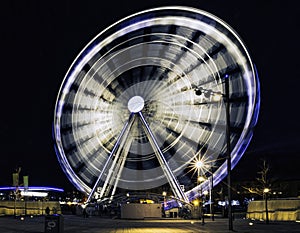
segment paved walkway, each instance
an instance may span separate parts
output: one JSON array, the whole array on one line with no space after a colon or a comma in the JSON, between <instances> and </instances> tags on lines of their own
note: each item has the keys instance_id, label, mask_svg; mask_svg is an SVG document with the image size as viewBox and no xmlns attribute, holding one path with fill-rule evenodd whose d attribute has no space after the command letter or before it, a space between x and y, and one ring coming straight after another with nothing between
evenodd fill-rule
<instances>
[{"instance_id":1,"label":"paved walkway","mask_svg":"<svg viewBox=\"0 0 300 233\"><path fill-rule=\"evenodd\" d=\"M271 222L267 224L263 222L258 222L242 219L235 219L233 222L233 231L228 231L228 219L218 218L213 221L209 219L205 219L205 223L203 226L201 221L197 220L166 219L150 220L135 220L113 219L108 219L92 216L88 218L84 218L80 216L69 215L65 215L61 218L56 217L56 223L51 222L51 219L47 219L43 216L31 218L27 217L22 220L19 218L4 216L0 216L0 233L39 233L43 232L68 233L230 233L234 232L247 233L300 233L300 223L292 222ZM45 229L46 222L51 228ZM63 229L59 229L58 225L64 228Z\"/></svg>"}]
</instances>

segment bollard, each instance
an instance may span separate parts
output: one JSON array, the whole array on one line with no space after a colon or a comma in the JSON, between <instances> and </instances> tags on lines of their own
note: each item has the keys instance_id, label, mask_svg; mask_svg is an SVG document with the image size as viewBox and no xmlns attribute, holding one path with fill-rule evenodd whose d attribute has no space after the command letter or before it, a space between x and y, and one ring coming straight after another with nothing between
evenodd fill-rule
<instances>
[{"instance_id":1,"label":"bollard","mask_svg":"<svg viewBox=\"0 0 300 233\"><path fill-rule=\"evenodd\" d=\"M58 214L53 214L55 215L46 215L45 218L45 233L61 233L63 232L64 228L63 216Z\"/></svg>"}]
</instances>

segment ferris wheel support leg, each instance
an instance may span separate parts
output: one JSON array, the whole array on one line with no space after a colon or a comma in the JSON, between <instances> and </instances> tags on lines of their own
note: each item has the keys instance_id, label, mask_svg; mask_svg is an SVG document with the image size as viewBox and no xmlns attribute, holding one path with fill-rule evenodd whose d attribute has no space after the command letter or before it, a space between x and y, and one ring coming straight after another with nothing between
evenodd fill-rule
<instances>
[{"instance_id":1,"label":"ferris wheel support leg","mask_svg":"<svg viewBox=\"0 0 300 233\"><path fill-rule=\"evenodd\" d=\"M91 201L93 194L94 196L95 191L101 180L103 176L106 171L108 166L112 159L115 152L118 148L120 144L120 142L124 135L127 130L128 129L130 128L134 120L134 113L131 113L128 120L125 124L120 134L117 139L115 144L110 154L109 155L107 160L105 164L94 185L87 199L86 203L88 203Z\"/></svg>"},{"instance_id":2,"label":"ferris wheel support leg","mask_svg":"<svg viewBox=\"0 0 300 233\"><path fill-rule=\"evenodd\" d=\"M177 198L187 203L189 202L187 197L181 188L179 184L177 179L173 173L164 157L164 156L152 132L143 115L141 112L138 112L138 113L143 124L146 130L150 137L151 138L149 138L152 145L157 153L156 154L159 162L170 184L173 191Z\"/></svg>"},{"instance_id":3,"label":"ferris wheel support leg","mask_svg":"<svg viewBox=\"0 0 300 233\"><path fill-rule=\"evenodd\" d=\"M115 177L115 182L113 188L110 199L112 200L117 188L119 180L121 176L126 160L127 156L129 152L129 147L130 149L131 142L130 142L126 144L126 148L125 146L124 149L123 156L120 156L119 164L116 170L117 174L113 176Z\"/></svg>"},{"instance_id":4,"label":"ferris wheel support leg","mask_svg":"<svg viewBox=\"0 0 300 233\"><path fill-rule=\"evenodd\" d=\"M125 164L125 161L127 156L123 154L123 156L119 156L121 155L121 149L125 147L123 147L125 143L128 138L128 134L132 125L133 121L134 120L131 120L128 125L120 141L112 164L109 169L108 175L107 175L104 183L100 193L99 198L102 198L104 194L104 196L108 196L110 192L112 185L113 187L114 186L114 189L115 190L118 183L118 180L120 176L118 176L122 170L122 164ZM114 195L114 191L113 192L111 195L111 199L112 199L112 195ZM113 185L113 180L115 181L115 184Z\"/></svg>"}]
</instances>

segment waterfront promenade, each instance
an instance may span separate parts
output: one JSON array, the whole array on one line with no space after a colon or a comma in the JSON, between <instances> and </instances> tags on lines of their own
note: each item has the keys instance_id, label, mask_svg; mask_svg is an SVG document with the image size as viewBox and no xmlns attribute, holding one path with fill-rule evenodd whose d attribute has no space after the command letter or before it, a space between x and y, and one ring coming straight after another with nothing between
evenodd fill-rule
<instances>
[{"instance_id":1,"label":"waterfront promenade","mask_svg":"<svg viewBox=\"0 0 300 233\"><path fill-rule=\"evenodd\" d=\"M300 223L294 222L271 222L268 224L258 221L251 221L248 219L235 219L233 222L233 231L228 231L228 219L224 218L216 218L214 222L210 219L205 219L205 223L203 226L200 220L165 219L130 220L122 219L117 219L101 218L97 216L91 216L87 218L83 218L82 216L68 215L62 215L60 223L61 229L56 228L52 231L45 230L45 216L32 217L28 216L22 220L20 217L4 216L0 216L0 233L35 233L48 232L81 233L225 233L229 232L252 233L300 233Z\"/></svg>"}]
</instances>

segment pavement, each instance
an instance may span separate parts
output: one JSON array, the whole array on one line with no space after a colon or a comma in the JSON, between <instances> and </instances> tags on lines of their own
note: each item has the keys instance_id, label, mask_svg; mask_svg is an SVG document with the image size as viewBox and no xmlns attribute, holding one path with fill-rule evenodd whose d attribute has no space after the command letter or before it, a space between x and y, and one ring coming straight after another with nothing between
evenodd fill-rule
<instances>
[{"instance_id":1,"label":"pavement","mask_svg":"<svg viewBox=\"0 0 300 233\"><path fill-rule=\"evenodd\" d=\"M5 216L0 216L0 233L39 233L43 232L68 233L231 233L235 232L246 233L300 233L300 223L296 222L269 222L269 224L263 222L240 218L233 221L233 230L228 230L228 218L217 218L213 221L207 218L203 226L201 220L167 219L146 219L142 220L102 218L98 216L91 216L87 218L83 218L82 216L70 215L61 215L57 216L49 216L51 217L39 216L33 217L27 216L22 219L21 217Z\"/></svg>"}]
</instances>

